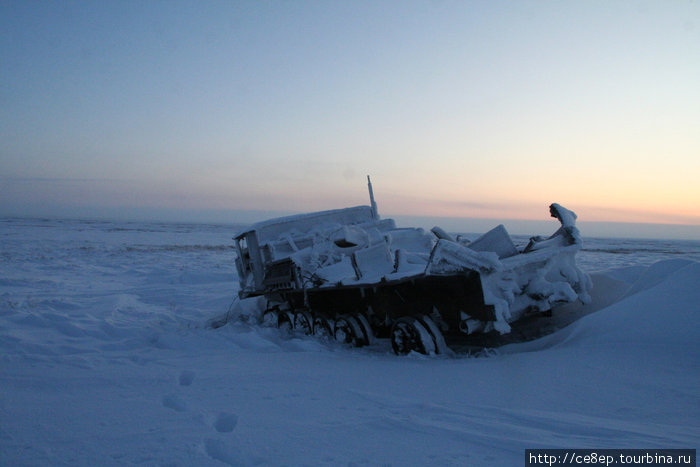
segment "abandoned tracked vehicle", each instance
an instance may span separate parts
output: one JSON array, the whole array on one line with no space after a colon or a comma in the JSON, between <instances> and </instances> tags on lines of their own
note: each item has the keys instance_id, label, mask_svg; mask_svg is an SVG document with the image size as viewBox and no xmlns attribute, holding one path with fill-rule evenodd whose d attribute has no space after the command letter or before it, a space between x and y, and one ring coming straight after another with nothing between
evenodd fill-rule
<instances>
[{"instance_id":1,"label":"abandoned tracked vehicle","mask_svg":"<svg viewBox=\"0 0 700 467\"><path fill-rule=\"evenodd\" d=\"M420 228L397 228L393 220L379 218L369 178L370 205L277 218L255 224L235 236L236 264L240 282L239 296L243 301L256 297L264 304L258 319L265 325L283 326L309 334L327 336L358 346L368 345L377 337L389 337L395 354L406 354L412 351L428 354L450 352L449 348L465 345L482 333L505 334L511 332L511 324L528 315L550 311L555 304L590 300L591 279L576 266L575 256L581 247L581 239L575 224L576 214L557 204L550 205L550 214L561 222L561 227L549 238L533 237L527 246L518 250L502 224L471 242L450 235L436 227L427 232Z\"/></svg>"}]
</instances>

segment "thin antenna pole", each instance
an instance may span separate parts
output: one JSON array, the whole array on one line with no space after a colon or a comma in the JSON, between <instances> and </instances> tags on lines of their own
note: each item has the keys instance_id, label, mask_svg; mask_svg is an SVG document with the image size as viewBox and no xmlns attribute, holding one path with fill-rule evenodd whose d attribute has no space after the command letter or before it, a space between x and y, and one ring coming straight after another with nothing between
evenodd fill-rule
<instances>
[{"instance_id":1,"label":"thin antenna pole","mask_svg":"<svg viewBox=\"0 0 700 467\"><path fill-rule=\"evenodd\" d=\"M372 215L375 220L379 219L379 217L376 203L374 197L372 185L369 174L367 176L368 186Z\"/></svg>"}]
</instances>

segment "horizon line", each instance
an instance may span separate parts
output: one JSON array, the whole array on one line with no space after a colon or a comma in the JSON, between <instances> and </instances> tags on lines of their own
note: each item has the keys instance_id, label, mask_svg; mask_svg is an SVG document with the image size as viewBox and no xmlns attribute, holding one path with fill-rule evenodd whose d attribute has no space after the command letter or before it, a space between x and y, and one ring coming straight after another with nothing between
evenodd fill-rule
<instances>
[{"instance_id":1,"label":"horizon line","mask_svg":"<svg viewBox=\"0 0 700 467\"><path fill-rule=\"evenodd\" d=\"M265 220L304 213L291 211L207 209L203 210L142 208L102 208L103 213L99 214L91 209L70 209L74 212L43 214L0 213L1 219L91 221L120 222L134 223L141 222L246 226ZM581 220L577 219L577 223L583 237L594 238L646 239L655 240L662 239L700 241L700 225L644 222ZM544 233L553 224L560 225L555 218L528 219L485 217L468 217L429 215L399 215L380 216L405 223L423 224L413 226L430 229L429 224L442 223L441 227L453 232L477 234L486 232L500 224L508 224L512 235L534 235ZM682 232L664 232L669 229L681 230ZM595 229L587 235L586 227ZM637 230L635 233L625 233L624 230ZM236 220L234 216L242 216L241 220ZM460 227L457 223L467 223ZM615 233L615 228L623 230ZM224 220L222 216L231 217ZM527 228L528 232L520 230Z\"/></svg>"}]
</instances>

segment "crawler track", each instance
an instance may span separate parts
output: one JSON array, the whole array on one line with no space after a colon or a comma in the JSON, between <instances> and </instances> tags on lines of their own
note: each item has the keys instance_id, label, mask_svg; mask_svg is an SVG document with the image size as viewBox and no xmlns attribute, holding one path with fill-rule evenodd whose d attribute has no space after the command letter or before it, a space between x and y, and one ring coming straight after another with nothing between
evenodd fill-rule
<instances>
[{"instance_id":1,"label":"crawler track","mask_svg":"<svg viewBox=\"0 0 700 467\"><path fill-rule=\"evenodd\" d=\"M553 320L551 313L540 313L527 316L513 323L511 333L503 334L494 331L469 335L453 332L442 332L433 319L428 316L404 316L397 319L389 326L371 326L372 318L364 315L341 315L334 319L329 318L326 313L315 313L309 310L288 311L274 307L265 311L262 321L263 326L277 327L305 335L313 335L322 338L330 338L340 343L356 347L372 346L383 341L388 342L396 355L404 355L414 352L430 355L437 354L470 354L505 345L530 341L548 335L563 326L561 321Z\"/></svg>"}]
</instances>

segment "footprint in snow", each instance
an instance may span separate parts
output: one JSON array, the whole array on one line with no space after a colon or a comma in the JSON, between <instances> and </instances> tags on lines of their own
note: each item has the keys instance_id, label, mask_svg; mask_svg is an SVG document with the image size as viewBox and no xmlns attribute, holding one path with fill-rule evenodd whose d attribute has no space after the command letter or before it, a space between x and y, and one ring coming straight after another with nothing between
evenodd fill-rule
<instances>
[{"instance_id":1,"label":"footprint in snow","mask_svg":"<svg viewBox=\"0 0 700 467\"><path fill-rule=\"evenodd\" d=\"M194 372L190 370L185 370L180 373L179 380L179 385L182 386L190 386L194 380L195 378L195 372Z\"/></svg>"},{"instance_id":2,"label":"footprint in snow","mask_svg":"<svg viewBox=\"0 0 700 467\"><path fill-rule=\"evenodd\" d=\"M184 401L176 395L172 394L168 394L163 396L162 401L163 406L179 412L183 412L187 410L187 407Z\"/></svg>"},{"instance_id":3,"label":"footprint in snow","mask_svg":"<svg viewBox=\"0 0 700 467\"><path fill-rule=\"evenodd\" d=\"M236 466L239 465L245 465L244 460L239 452L231 446L221 440L215 439L204 439L204 447L206 452L211 458L227 464Z\"/></svg>"},{"instance_id":4,"label":"footprint in snow","mask_svg":"<svg viewBox=\"0 0 700 467\"><path fill-rule=\"evenodd\" d=\"M217 432L224 433L229 433L233 431L236 426L238 421L238 417L234 414L223 412L217 416L213 426Z\"/></svg>"}]
</instances>

